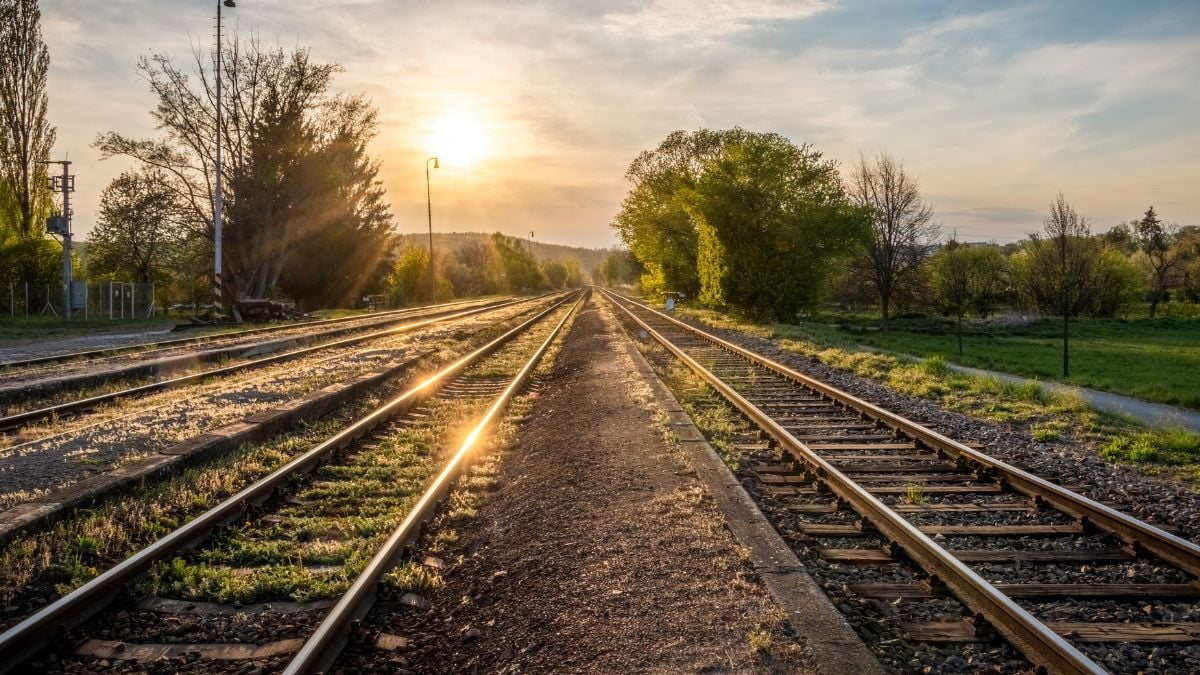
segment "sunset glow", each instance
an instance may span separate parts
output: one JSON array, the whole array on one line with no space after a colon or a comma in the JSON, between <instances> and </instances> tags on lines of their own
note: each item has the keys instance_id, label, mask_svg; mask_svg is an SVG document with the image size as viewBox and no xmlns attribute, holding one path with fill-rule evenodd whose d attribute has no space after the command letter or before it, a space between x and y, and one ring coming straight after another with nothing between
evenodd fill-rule
<instances>
[{"instance_id":1,"label":"sunset glow","mask_svg":"<svg viewBox=\"0 0 1200 675\"><path fill-rule=\"evenodd\" d=\"M479 163L487 157L490 149L490 142L483 121L465 112L455 112L431 121L427 144L429 155L439 157L441 163L448 168L469 168Z\"/></svg>"}]
</instances>

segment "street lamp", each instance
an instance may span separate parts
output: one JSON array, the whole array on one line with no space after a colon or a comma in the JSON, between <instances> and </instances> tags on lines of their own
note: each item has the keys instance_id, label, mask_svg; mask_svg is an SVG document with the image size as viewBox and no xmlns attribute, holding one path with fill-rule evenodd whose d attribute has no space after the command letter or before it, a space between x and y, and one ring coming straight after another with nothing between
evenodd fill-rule
<instances>
[{"instance_id":1,"label":"street lamp","mask_svg":"<svg viewBox=\"0 0 1200 675\"><path fill-rule=\"evenodd\" d=\"M221 159L222 133L222 81L221 76L222 52L222 6L232 8L236 7L235 0L225 0L217 2L217 25L216 46L217 56L215 69L216 73L216 105L215 109L216 131L213 226L214 230L214 288L217 305L223 308L222 265L222 217L223 205Z\"/></svg>"},{"instance_id":2,"label":"street lamp","mask_svg":"<svg viewBox=\"0 0 1200 675\"><path fill-rule=\"evenodd\" d=\"M435 291L433 248L431 207L430 178L430 169L429 162L432 161L435 169L439 168L438 157L431 157L426 160L425 164L427 184L427 204L428 226L429 248L429 272L430 302L434 301Z\"/></svg>"}]
</instances>

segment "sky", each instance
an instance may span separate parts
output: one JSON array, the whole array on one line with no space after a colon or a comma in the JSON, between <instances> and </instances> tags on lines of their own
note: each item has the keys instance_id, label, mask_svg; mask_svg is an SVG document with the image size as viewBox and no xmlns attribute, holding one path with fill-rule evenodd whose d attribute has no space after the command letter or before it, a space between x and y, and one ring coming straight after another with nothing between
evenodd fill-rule
<instances>
[{"instance_id":1,"label":"sky","mask_svg":"<svg viewBox=\"0 0 1200 675\"><path fill-rule=\"evenodd\" d=\"M435 231L501 231L555 243L600 247L618 243L609 225L627 188L623 172L638 152L653 147L672 130L733 127L780 133L848 166L862 154L891 153L917 177L945 232L969 241L1014 241L1039 228L1048 203L1060 189L1098 231L1140 216L1151 203L1167 223L1200 224L1200 1L1051 0L1047 2L787 0L616 0L609 2L326 0L242 0L225 14L229 28L289 47L309 46L315 60L341 63L336 90L367 95L380 109L380 134L372 146L400 233L426 228L425 158L441 157L431 179ZM118 157L103 160L91 143L101 131L147 138L156 134L149 112L156 102L135 68L139 56L162 51L186 62L194 45L211 46L216 2L42 0L43 32L51 54L50 117L59 130L53 158L70 157L77 180L75 231L91 230L102 188L131 163Z\"/></svg>"}]
</instances>

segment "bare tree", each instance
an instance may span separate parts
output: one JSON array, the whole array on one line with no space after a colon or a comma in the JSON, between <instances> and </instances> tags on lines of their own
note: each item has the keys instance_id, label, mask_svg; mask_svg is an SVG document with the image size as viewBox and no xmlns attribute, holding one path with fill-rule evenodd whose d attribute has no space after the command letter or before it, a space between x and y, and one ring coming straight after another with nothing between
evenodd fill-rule
<instances>
[{"instance_id":1,"label":"bare tree","mask_svg":"<svg viewBox=\"0 0 1200 675\"><path fill-rule=\"evenodd\" d=\"M852 167L849 179L848 193L852 201L871 210L872 237L856 263L857 271L875 290L880 305L883 330L888 330L891 309L899 291L918 276L917 271L930 255L939 234L939 227L933 222L933 209L921 196L917 179L905 171L903 164L883 152L872 159L860 156L858 163Z\"/></svg>"},{"instance_id":2,"label":"bare tree","mask_svg":"<svg viewBox=\"0 0 1200 675\"><path fill-rule=\"evenodd\" d=\"M1030 293L1040 307L1056 307L1063 320L1063 378L1069 377L1069 320L1092 307L1097 291L1096 272L1101 252L1101 243L1091 237L1089 224L1065 199L1061 191L1049 206L1050 212L1043 222L1043 232L1030 234L1030 243L1027 248L1028 258Z\"/></svg>"},{"instance_id":3,"label":"bare tree","mask_svg":"<svg viewBox=\"0 0 1200 675\"><path fill-rule=\"evenodd\" d=\"M40 11L36 0L0 0L0 181L3 193L12 201L13 214L0 213L21 236L28 237L37 232L36 222L48 211L50 199L43 162L47 159L55 138L55 130L48 125L46 83L49 58L40 30Z\"/></svg>"},{"instance_id":4,"label":"bare tree","mask_svg":"<svg viewBox=\"0 0 1200 675\"><path fill-rule=\"evenodd\" d=\"M1174 246L1178 228L1174 226L1164 226L1151 205L1142 219L1134 222L1134 236L1138 247L1144 255L1144 262L1150 287L1150 318L1155 317L1158 305L1167 297L1166 287L1173 271L1182 266L1184 259L1182 248Z\"/></svg>"}]
</instances>

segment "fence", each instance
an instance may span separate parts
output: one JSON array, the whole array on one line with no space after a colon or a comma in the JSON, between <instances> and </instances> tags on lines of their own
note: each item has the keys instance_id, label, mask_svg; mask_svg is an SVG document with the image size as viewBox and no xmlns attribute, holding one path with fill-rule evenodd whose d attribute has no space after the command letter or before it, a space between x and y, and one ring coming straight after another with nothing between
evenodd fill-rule
<instances>
[{"instance_id":1,"label":"fence","mask_svg":"<svg viewBox=\"0 0 1200 675\"><path fill-rule=\"evenodd\" d=\"M104 282L85 283L76 281L74 318L91 319L128 319L149 317L159 310L154 299L154 283ZM59 283L43 283L12 282L0 285L0 319L22 317L26 318L44 316L61 318L65 316L64 307L63 286Z\"/></svg>"}]
</instances>

